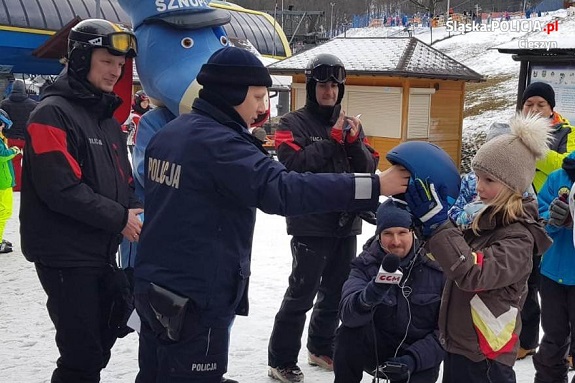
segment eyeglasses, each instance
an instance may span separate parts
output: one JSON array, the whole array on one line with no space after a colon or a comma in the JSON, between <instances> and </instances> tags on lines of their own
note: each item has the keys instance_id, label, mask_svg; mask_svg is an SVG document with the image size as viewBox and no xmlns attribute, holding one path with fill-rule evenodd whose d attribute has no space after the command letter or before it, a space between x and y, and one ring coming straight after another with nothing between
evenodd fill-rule
<instances>
[{"instance_id":1,"label":"eyeglasses","mask_svg":"<svg viewBox=\"0 0 575 383\"><path fill-rule=\"evenodd\" d=\"M330 81L333 81L339 84L345 82L346 77L346 73L345 69L341 66L319 65L310 70L306 69L305 74L313 79L318 82L322 83Z\"/></svg>"}]
</instances>

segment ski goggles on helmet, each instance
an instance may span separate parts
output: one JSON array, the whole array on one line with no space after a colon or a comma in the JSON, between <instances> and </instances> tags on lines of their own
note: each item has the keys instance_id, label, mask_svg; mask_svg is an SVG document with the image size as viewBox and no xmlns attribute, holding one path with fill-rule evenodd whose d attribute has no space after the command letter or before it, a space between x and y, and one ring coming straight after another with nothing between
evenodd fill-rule
<instances>
[{"instance_id":1,"label":"ski goggles on helmet","mask_svg":"<svg viewBox=\"0 0 575 383\"><path fill-rule=\"evenodd\" d=\"M94 35L77 31L70 31L70 40L78 42L82 44L87 44L92 47L98 47L107 48L110 53L117 55L124 55L128 57L135 57L137 54L137 41L134 34L127 32L115 32L104 35Z\"/></svg>"},{"instance_id":2,"label":"ski goggles on helmet","mask_svg":"<svg viewBox=\"0 0 575 383\"><path fill-rule=\"evenodd\" d=\"M137 52L137 43L136 38L133 34L124 32L118 32L104 36L104 42L107 38L109 44L104 44L108 49L113 50L126 55L132 57L136 56Z\"/></svg>"},{"instance_id":3,"label":"ski goggles on helmet","mask_svg":"<svg viewBox=\"0 0 575 383\"><path fill-rule=\"evenodd\" d=\"M310 70L306 68L306 76L310 77L316 81L322 83L333 81L339 84L343 83L346 78L346 73L345 69L341 66L319 65Z\"/></svg>"}]
</instances>

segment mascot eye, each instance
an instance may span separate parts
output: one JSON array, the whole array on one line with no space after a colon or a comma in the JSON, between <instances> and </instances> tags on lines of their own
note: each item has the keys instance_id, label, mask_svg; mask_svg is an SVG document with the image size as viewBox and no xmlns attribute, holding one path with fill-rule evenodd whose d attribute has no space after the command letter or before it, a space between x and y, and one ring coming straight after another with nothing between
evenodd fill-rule
<instances>
[{"instance_id":1,"label":"mascot eye","mask_svg":"<svg viewBox=\"0 0 575 383\"><path fill-rule=\"evenodd\" d=\"M189 37L186 37L181 40L181 46L184 48L188 49L193 47L194 43L193 39Z\"/></svg>"},{"instance_id":2,"label":"mascot eye","mask_svg":"<svg viewBox=\"0 0 575 383\"><path fill-rule=\"evenodd\" d=\"M223 46L227 46L228 45L228 41L227 36L221 36L220 38L220 42Z\"/></svg>"}]
</instances>

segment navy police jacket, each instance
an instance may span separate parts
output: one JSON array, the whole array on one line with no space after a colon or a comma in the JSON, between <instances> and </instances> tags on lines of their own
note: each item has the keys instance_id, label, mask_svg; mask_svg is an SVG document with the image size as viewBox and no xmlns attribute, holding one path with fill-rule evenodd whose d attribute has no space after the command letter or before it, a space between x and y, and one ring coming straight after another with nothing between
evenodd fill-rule
<instances>
[{"instance_id":1,"label":"navy police jacket","mask_svg":"<svg viewBox=\"0 0 575 383\"><path fill-rule=\"evenodd\" d=\"M444 352L439 340L438 320L442 291L446 280L437 262L431 260L421 251L416 255L413 249L419 249L421 244L416 240L410 254L402 260L400 267L403 275L400 285L388 284L384 302L372 308L364 306L360 300L360 295L367 285L377 274L385 254L375 237L372 237L364 247L364 251L352 261L350 274L342 289L342 298L340 304L340 315L343 326L352 327L369 326L365 333L372 337L371 321L373 320L378 336L380 359L385 360L394 356L395 351L402 341L407 331L407 335L398 355L404 355L408 353L415 358L418 371L437 367L443 359Z\"/></svg>"},{"instance_id":2,"label":"navy police jacket","mask_svg":"<svg viewBox=\"0 0 575 383\"><path fill-rule=\"evenodd\" d=\"M369 174L303 174L289 171L280 163L268 157L258 140L250 135L238 114L230 107L225 112L202 98L194 100L192 112L181 116L170 122L152 138L146 150L145 163L145 194L146 216L139 244L139 253L135 265L135 293L145 293L152 282L176 293L191 298L205 326L227 327L235 314L248 315L247 288L250 273L251 251L257 207L268 214L294 215L345 209L352 211L374 209L377 204L379 191L379 178Z\"/></svg>"}]
</instances>

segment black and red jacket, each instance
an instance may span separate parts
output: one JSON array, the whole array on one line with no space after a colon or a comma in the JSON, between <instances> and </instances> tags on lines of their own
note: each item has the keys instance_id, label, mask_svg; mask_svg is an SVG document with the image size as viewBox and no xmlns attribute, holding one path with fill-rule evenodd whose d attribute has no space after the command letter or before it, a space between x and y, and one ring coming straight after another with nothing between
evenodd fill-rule
<instances>
[{"instance_id":1,"label":"black and red jacket","mask_svg":"<svg viewBox=\"0 0 575 383\"><path fill-rule=\"evenodd\" d=\"M317 103L308 101L303 108L287 114L282 117L278 128L275 134L275 144L279 161L283 163L288 170L299 172L326 173L374 173L377 168L379 156L369 145L362 130L357 138L351 142L345 139L343 143L338 142L331 137L331 130L339 115L340 107L320 107ZM361 220L357 215L345 213L342 206L342 212L337 212L286 217L288 234L296 236L342 237L361 234Z\"/></svg>"},{"instance_id":2,"label":"black and red jacket","mask_svg":"<svg viewBox=\"0 0 575 383\"><path fill-rule=\"evenodd\" d=\"M133 192L133 181L123 134L119 123L111 116L122 101L113 93L103 93L67 75L62 75L57 81L46 89L43 99L31 115L25 132L26 140L23 162L20 217L21 244L24 255L30 261L53 267L99 266L110 262L115 256L121 237L121 233L127 222L128 208L141 207Z\"/></svg>"}]
</instances>

